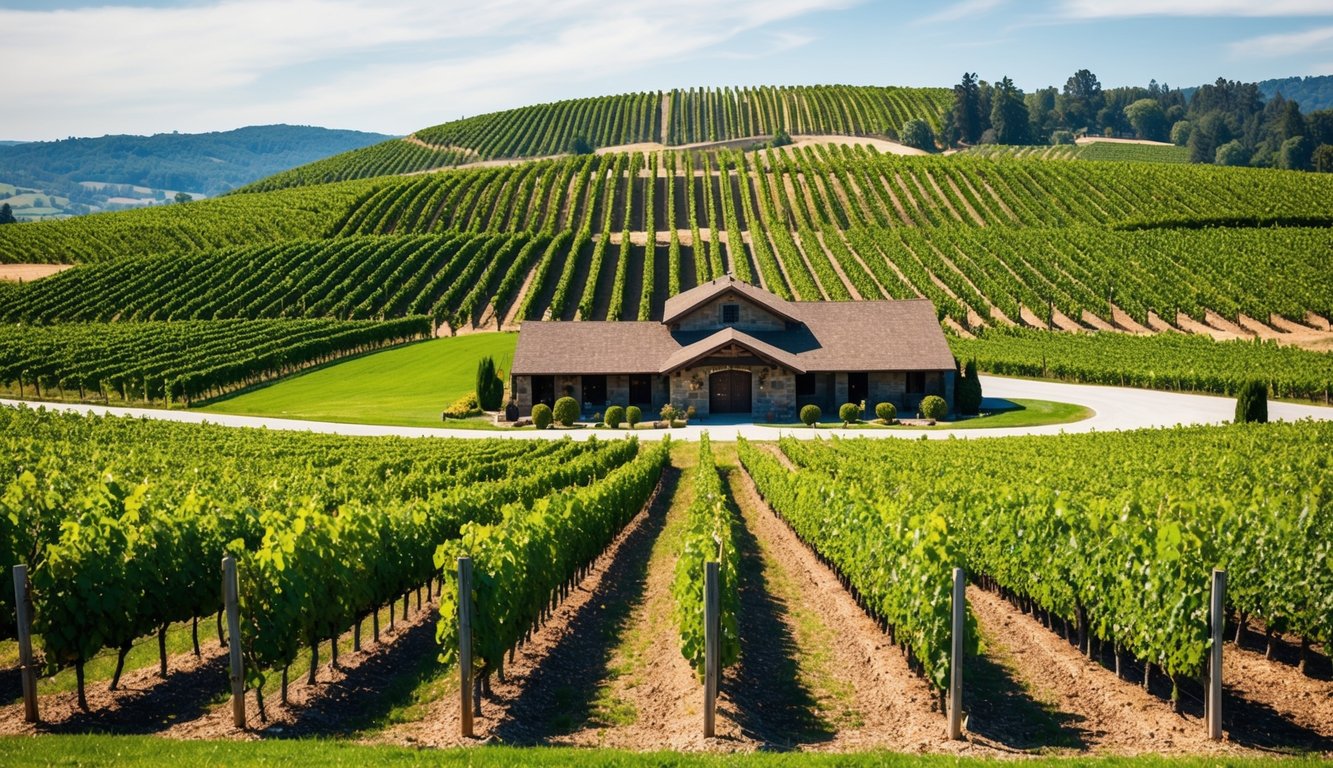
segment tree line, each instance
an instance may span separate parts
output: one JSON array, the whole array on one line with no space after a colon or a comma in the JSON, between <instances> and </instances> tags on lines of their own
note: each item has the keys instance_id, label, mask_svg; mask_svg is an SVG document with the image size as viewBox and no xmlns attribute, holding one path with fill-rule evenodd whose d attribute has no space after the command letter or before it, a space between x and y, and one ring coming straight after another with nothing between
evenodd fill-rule
<instances>
[{"instance_id":1,"label":"tree line","mask_svg":"<svg viewBox=\"0 0 1333 768\"><path fill-rule=\"evenodd\" d=\"M1258 84L1221 79L1188 92L1152 81L1145 87L1103 88L1095 74L1083 68L1069 77L1062 88L1050 86L1025 94L1008 76L993 84L979 79L976 73L966 73L953 88L953 102L944 119L940 139L945 146L988 144L1032 145L1073 143L1079 135L1168 141L1189 149L1190 162L1333 172L1333 110L1317 110L1303 115L1299 104L1278 94L1266 99Z\"/></svg>"}]
</instances>

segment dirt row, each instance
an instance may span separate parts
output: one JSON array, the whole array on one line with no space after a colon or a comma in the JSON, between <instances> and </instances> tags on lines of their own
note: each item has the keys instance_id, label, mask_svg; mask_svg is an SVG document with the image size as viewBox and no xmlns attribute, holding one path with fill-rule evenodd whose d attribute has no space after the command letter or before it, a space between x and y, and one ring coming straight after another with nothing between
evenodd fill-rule
<instances>
[{"instance_id":1,"label":"dirt row","mask_svg":"<svg viewBox=\"0 0 1333 768\"><path fill-rule=\"evenodd\" d=\"M77 711L72 693L42 697L47 723L35 729L22 724L18 703L0 708L0 733L99 731L160 734L179 738L270 738L332 736L372 742L438 747L486 743L605 746L642 750L726 751L887 749L900 752L993 755L1055 752L1081 754L1242 754L1297 750L1333 755L1333 684L1322 653L1313 678L1296 671L1293 649L1279 645L1279 660L1264 659L1261 634L1250 632L1242 646L1227 643L1223 743L1206 740L1199 692L1186 687L1182 713L1173 712L1165 679L1144 691L1141 669L1127 669L1121 681L1110 658L1089 659L1069 642L994 593L972 586L967 597L980 632L984 651L964 665L965 740L948 741L938 694L910 670L903 655L823 564L767 506L728 445L718 445L718 456L738 521L741 660L723 673L716 738L702 738L702 686L679 652L671 592L676 550L690 494L688 479L696 451L678 447L654 501L636 517L529 642L521 646L482 702L474 740L460 737L456 674L438 663L434 632L437 615L428 603L375 644L367 635L362 653L344 653L337 669L321 663L316 684L305 684L305 670L292 669L288 705L278 704L275 685L269 685L264 723L251 695L249 731L232 729L225 680L225 652L215 641L204 644L202 657L173 657L168 679L147 668L126 674L121 692L108 692L104 682L89 684L90 715Z\"/></svg>"}]
</instances>

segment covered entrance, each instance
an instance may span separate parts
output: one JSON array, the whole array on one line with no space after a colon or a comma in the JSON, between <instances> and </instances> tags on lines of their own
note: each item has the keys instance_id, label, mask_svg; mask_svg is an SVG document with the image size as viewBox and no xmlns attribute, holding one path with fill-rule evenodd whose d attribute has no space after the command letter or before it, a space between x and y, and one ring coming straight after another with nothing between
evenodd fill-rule
<instances>
[{"instance_id":1,"label":"covered entrance","mask_svg":"<svg viewBox=\"0 0 1333 768\"><path fill-rule=\"evenodd\" d=\"M742 370L722 370L709 375L709 414L747 413L752 411L751 396L751 372Z\"/></svg>"}]
</instances>

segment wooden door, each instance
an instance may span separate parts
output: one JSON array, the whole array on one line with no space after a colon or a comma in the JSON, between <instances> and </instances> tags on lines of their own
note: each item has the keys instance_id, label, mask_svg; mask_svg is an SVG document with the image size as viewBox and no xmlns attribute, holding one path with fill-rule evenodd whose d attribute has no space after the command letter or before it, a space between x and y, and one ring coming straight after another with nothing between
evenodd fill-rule
<instances>
[{"instance_id":1,"label":"wooden door","mask_svg":"<svg viewBox=\"0 0 1333 768\"><path fill-rule=\"evenodd\" d=\"M751 375L749 371L733 370L726 370L712 373L709 378L709 414L751 413Z\"/></svg>"}]
</instances>

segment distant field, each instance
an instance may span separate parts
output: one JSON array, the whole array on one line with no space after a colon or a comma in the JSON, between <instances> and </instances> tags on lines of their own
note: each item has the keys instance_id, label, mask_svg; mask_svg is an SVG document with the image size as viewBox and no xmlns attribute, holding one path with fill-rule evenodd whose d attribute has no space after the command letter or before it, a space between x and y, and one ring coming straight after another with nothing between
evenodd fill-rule
<instances>
[{"instance_id":1,"label":"distant field","mask_svg":"<svg viewBox=\"0 0 1333 768\"><path fill-rule=\"evenodd\" d=\"M439 426L441 411L457 398L474 389L477 362L485 355L493 355L499 369L508 372L518 335L510 333L490 333L438 339L416 343L325 366L206 406L201 410L220 413L354 423L368 423L407 426Z\"/></svg>"},{"instance_id":2,"label":"distant field","mask_svg":"<svg viewBox=\"0 0 1333 768\"><path fill-rule=\"evenodd\" d=\"M960 154L993 158L1055 160L1074 160L1183 164L1189 163L1188 148L1171 145L1140 144L1129 142L1097 141L1079 145L1025 146L1001 145L985 145L969 148Z\"/></svg>"}]
</instances>

